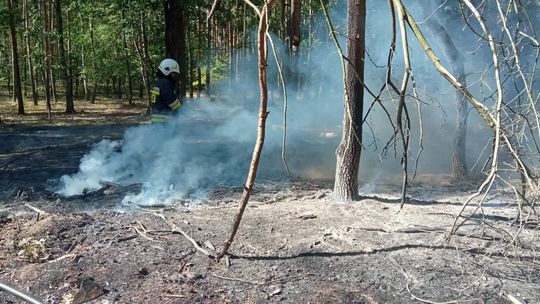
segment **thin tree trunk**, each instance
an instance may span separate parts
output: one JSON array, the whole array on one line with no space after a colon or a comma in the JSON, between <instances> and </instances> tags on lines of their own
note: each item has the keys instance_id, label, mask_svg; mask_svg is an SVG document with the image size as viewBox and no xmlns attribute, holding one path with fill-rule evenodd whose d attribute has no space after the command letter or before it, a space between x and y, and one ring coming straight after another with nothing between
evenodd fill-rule
<instances>
[{"instance_id":1,"label":"thin tree trunk","mask_svg":"<svg viewBox=\"0 0 540 304\"><path fill-rule=\"evenodd\" d=\"M350 201L358 198L358 175L361 152L362 134L363 98L363 93L365 46L365 24L366 4L366 0L348 0L348 28L347 53L348 62L346 66L345 79L345 94L344 109L343 132L341 142L336 151L337 162L336 165L336 175L334 187L334 193L337 199L341 201Z\"/></svg>"},{"instance_id":2,"label":"thin tree trunk","mask_svg":"<svg viewBox=\"0 0 540 304\"><path fill-rule=\"evenodd\" d=\"M17 101L18 109L18 114L21 115L25 114L24 106L24 102L22 94L22 90L20 74L18 54L17 37L13 4L13 0L7 0L8 9L9 17L9 23L11 36L12 56L12 64L14 84L14 95Z\"/></svg>"},{"instance_id":3,"label":"thin tree trunk","mask_svg":"<svg viewBox=\"0 0 540 304\"><path fill-rule=\"evenodd\" d=\"M57 25L58 41L60 60L61 73L63 77L64 86L65 90L66 106L65 112L71 114L75 113L73 98L73 85L70 73L69 61L67 58L64 43L63 19L62 16L62 5L61 0L56 0L55 4Z\"/></svg>"},{"instance_id":4,"label":"thin tree trunk","mask_svg":"<svg viewBox=\"0 0 540 304\"><path fill-rule=\"evenodd\" d=\"M51 66L50 41L50 37L48 34L50 33L49 22L48 23L49 18L50 8L48 0L43 0L41 9L43 13L43 28L44 34L43 40L44 58L45 64L43 70L42 69L43 75L44 88L46 103L46 107L48 114L48 120L52 119L51 94L52 96L51 75Z\"/></svg>"},{"instance_id":5,"label":"thin tree trunk","mask_svg":"<svg viewBox=\"0 0 540 304\"><path fill-rule=\"evenodd\" d=\"M86 73L82 74L83 87L84 95L84 99L87 101L91 100L90 99L88 88L87 78L86 65L85 48L83 43L81 46L81 63L83 71Z\"/></svg>"},{"instance_id":6,"label":"thin tree trunk","mask_svg":"<svg viewBox=\"0 0 540 304\"><path fill-rule=\"evenodd\" d=\"M141 11L139 16L139 20L138 37L133 43L137 52L139 58L141 77L144 89L146 93L146 99L147 113L150 113L151 106L150 89L150 79L149 81L150 69L151 63L148 54L148 50L147 46L148 40L146 36L146 26L145 15L143 11ZM142 90L140 90L140 95L142 99Z\"/></svg>"},{"instance_id":7,"label":"thin tree trunk","mask_svg":"<svg viewBox=\"0 0 540 304\"><path fill-rule=\"evenodd\" d=\"M233 53L233 30L232 23L230 20L227 25L227 38L228 36L227 43L228 41L227 45L229 64L229 90L232 89L233 76L234 72L234 67L233 58L234 60Z\"/></svg>"},{"instance_id":8,"label":"thin tree trunk","mask_svg":"<svg viewBox=\"0 0 540 304\"><path fill-rule=\"evenodd\" d=\"M204 29L203 24L202 17L199 18L198 27L198 42L199 48L197 51L197 82L198 80L197 89L197 98L200 98L202 89L202 80L201 61L202 61L201 54L201 50L203 45Z\"/></svg>"},{"instance_id":9,"label":"thin tree trunk","mask_svg":"<svg viewBox=\"0 0 540 304\"><path fill-rule=\"evenodd\" d=\"M465 97L457 90L455 91L456 120L452 158L452 164L451 175L454 180L461 180L468 178L468 172L466 160L466 136L468 109L468 103ZM440 24L435 16L431 16L428 20L428 28L437 40L451 68L451 72L456 76L459 83L466 87L464 60L462 55L456 47L452 37L444 27ZM432 12L431 0L424 2L424 16L428 17Z\"/></svg>"},{"instance_id":10,"label":"thin tree trunk","mask_svg":"<svg viewBox=\"0 0 540 304\"><path fill-rule=\"evenodd\" d=\"M193 78L194 78L193 71L193 50L191 40L191 31L190 24L188 18L186 18L186 23L185 27L187 31L187 39L186 44L187 54L188 60L187 58L188 66L187 64L188 71L188 75L189 81L188 79L189 93L189 98L193 99L194 95Z\"/></svg>"},{"instance_id":11,"label":"thin tree trunk","mask_svg":"<svg viewBox=\"0 0 540 304\"><path fill-rule=\"evenodd\" d=\"M301 40L301 0L291 0L291 19L290 24L289 45L292 52L297 52L300 46Z\"/></svg>"},{"instance_id":12,"label":"thin tree trunk","mask_svg":"<svg viewBox=\"0 0 540 304\"><path fill-rule=\"evenodd\" d=\"M128 46L126 34L126 30L123 30L122 35L124 49L124 53L125 61L127 72L127 81L128 85L127 92L127 96L129 104L133 104L133 84L132 80L131 69L130 52ZM122 6L121 15L123 21L125 21L125 6ZM127 4L129 7L129 0Z\"/></svg>"},{"instance_id":13,"label":"thin tree trunk","mask_svg":"<svg viewBox=\"0 0 540 304\"><path fill-rule=\"evenodd\" d=\"M250 167L242 195L240 199L238 212L236 216L229 235L220 254L219 253L218 259L222 258L228 251L233 241L240 224L244 212L250 197L256 177L258 166L264 143L265 137L265 129L266 119L268 115L267 109L268 95L266 74L267 56L267 45L266 40L268 8L273 0L269 0L261 12L258 34L258 64L259 78L260 102L258 120L257 137L251 160Z\"/></svg>"},{"instance_id":14,"label":"thin tree trunk","mask_svg":"<svg viewBox=\"0 0 540 304\"><path fill-rule=\"evenodd\" d=\"M206 95L210 97L211 91L210 87L211 75L211 42L212 38L211 31L211 19L206 21L206 62L205 87Z\"/></svg>"},{"instance_id":15,"label":"thin tree trunk","mask_svg":"<svg viewBox=\"0 0 540 304\"><path fill-rule=\"evenodd\" d=\"M187 79L186 58L186 50L185 29L184 18L185 20L183 2L174 0L164 0L165 32L166 57L174 59L178 62L180 70L179 91L180 96L184 97L186 92Z\"/></svg>"},{"instance_id":16,"label":"thin tree trunk","mask_svg":"<svg viewBox=\"0 0 540 304\"><path fill-rule=\"evenodd\" d=\"M51 91L51 95L53 100L54 100L55 105L58 101L57 95L56 80L55 70L56 48L52 46L54 45L54 40L49 39L49 51L51 63L50 69ZM52 0L48 0L48 6L50 10L49 13L48 24L49 32L53 34L54 28L54 9Z\"/></svg>"},{"instance_id":17,"label":"thin tree trunk","mask_svg":"<svg viewBox=\"0 0 540 304\"><path fill-rule=\"evenodd\" d=\"M97 92L97 86L98 88L97 80L97 76L96 74L97 68L95 52L95 41L93 24L93 20L91 18L89 21L90 33L91 43L92 63L93 73L92 77L93 83L92 90L93 90L90 96L90 103L95 103Z\"/></svg>"},{"instance_id":18,"label":"thin tree trunk","mask_svg":"<svg viewBox=\"0 0 540 304\"><path fill-rule=\"evenodd\" d=\"M28 0L23 0L24 25L25 27L25 42L26 46L27 62L30 80L31 83L32 97L34 105L37 106L38 104L38 97L36 89L35 76L32 59L32 54L30 45L29 22L28 4Z\"/></svg>"},{"instance_id":19,"label":"thin tree trunk","mask_svg":"<svg viewBox=\"0 0 540 304\"><path fill-rule=\"evenodd\" d=\"M145 76L146 80L146 86L148 106L148 110L150 110L151 106L150 92L151 78L151 67L152 65L149 54L149 42L148 38L147 33L145 14L143 12L141 20L141 26L143 42L142 48L144 56L144 61L146 65L146 72Z\"/></svg>"},{"instance_id":20,"label":"thin tree trunk","mask_svg":"<svg viewBox=\"0 0 540 304\"><path fill-rule=\"evenodd\" d=\"M289 29L288 23L289 25L288 19L289 21L288 15L288 11L287 7L289 6L288 4L288 0L282 0L281 3L281 20L282 30L281 28L282 38L285 41L289 33Z\"/></svg>"}]
</instances>

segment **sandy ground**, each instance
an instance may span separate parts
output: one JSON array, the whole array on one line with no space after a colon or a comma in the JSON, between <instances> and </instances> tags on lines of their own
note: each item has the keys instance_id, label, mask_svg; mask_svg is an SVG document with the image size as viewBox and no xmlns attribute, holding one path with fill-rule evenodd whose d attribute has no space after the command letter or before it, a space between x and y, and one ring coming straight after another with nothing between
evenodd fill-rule
<instances>
[{"instance_id":1,"label":"sandy ground","mask_svg":"<svg viewBox=\"0 0 540 304\"><path fill-rule=\"evenodd\" d=\"M69 198L60 197L47 190L47 179L76 169L80 158L104 133L113 138L120 137L127 124L60 127L3 126L0 136L0 281L26 292L47 303L206 303L540 303L539 221L533 216L525 226L513 223L517 210L510 198L503 195L489 197L481 213L468 221L448 240L448 233L466 197L474 192L477 182L450 183L445 176L420 176L412 182L410 190L411 200L403 209L399 209L399 177L379 181L362 200L354 203L339 203L332 198L331 181L269 180L258 182L228 257L218 262L213 258L226 238L236 210L241 187L217 187L199 207L187 207L181 202L148 210L119 204L127 189L111 186L90 194ZM12 296L0 290L0 303L21 303ZM63 131L78 135L79 140L58 141ZM28 139L23 146L19 138ZM190 239L196 242L201 250L197 249Z\"/></svg>"}]
</instances>

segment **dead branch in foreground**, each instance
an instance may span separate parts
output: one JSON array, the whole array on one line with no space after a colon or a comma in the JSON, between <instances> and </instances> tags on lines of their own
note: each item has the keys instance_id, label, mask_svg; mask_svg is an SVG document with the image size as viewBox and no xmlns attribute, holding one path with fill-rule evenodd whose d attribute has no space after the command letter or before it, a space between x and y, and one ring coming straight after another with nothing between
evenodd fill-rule
<instances>
[{"instance_id":1,"label":"dead branch in foreground","mask_svg":"<svg viewBox=\"0 0 540 304\"><path fill-rule=\"evenodd\" d=\"M140 210L144 212L152 214L158 217L167 223L172 230L165 230L159 232L168 232L177 233L183 235L194 247L197 250L210 258L214 258L214 255L213 255L203 248L199 246L199 244L185 232L179 227L175 224L167 220L164 215L158 213L154 211L146 210L133 204L131 204ZM139 234L144 237L148 239L148 237L144 236L137 228L133 226L129 226L129 228L135 228L134 230ZM142 224L141 225L146 233L155 232L159 231L152 231L146 230ZM152 239L148 240L156 241Z\"/></svg>"},{"instance_id":2,"label":"dead branch in foreground","mask_svg":"<svg viewBox=\"0 0 540 304\"><path fill-rule=\"evenodd\" d=\"M259 15L260 17L258 36L258 66L259 76L260 102L256 143L253 151L252 158L248 175L240 201L238 212L236 216L228 238L225 242L222 250L217 258L218 260L227 254L229 248L233 241L238 229L245 209L252 191L265 138L265 126L268 113L267 108L268 95L266 79L267 49L266 39L268 26L267 22L268 10L274 0L269 0L263 7ZM245 0L248 4L252 5L249 0ZM257 9L254 10L258 13Z\"/></svg>"}]
</instances>

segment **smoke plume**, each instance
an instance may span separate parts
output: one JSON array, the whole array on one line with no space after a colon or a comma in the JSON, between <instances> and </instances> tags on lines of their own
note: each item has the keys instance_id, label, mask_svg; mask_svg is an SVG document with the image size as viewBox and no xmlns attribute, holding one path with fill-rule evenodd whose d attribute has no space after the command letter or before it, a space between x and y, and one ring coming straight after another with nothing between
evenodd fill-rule
<instances>
[{"instance_id":1,"label":"smoke plume","mask_svg":"<svg viewBox=\"0 0 540 304\"><path fill-rule=\"evenodd\" d=\"M203 98L185 103L173 120L166 124L148 124L129 128L121 141L104 140L97 143L81 160L79 171L75 174L62 176L58 193L69 196L99 189L104 181L123 184L142 183L142 192L128 196L124 200L149 205L183 199L202 199L210 189L219 185L241 185L246 177L256 136L258 101L258 88L256 59L254 53L242 52L236 65L238 73L223 81L215 88L218 99L211 100ZM300 53L289 60L286 47L281 44L276 46L285 67L288 99L286 157L293 177L333 179L335 160L334 152L340 140L343 115L343 81L339 56L333 43L328 38L328 30L322 16L315 16L317 36L305 41L300 48ZM422 110L424 140L419 173L448 173L451 165L451 149L455 117L453 89L442 79L426 59L420 47L411 39L411 54L417 87L422 103L410 97L408 101L412 122L412 142L411 159L415 158L420 147L418 104ZM361 178L371 181L375 178L400 174L399 145L387 145L393 134L387 115L379 105L373 105L364 128L364 149L361 161ZM283 126L283 90L278 81L278 70L270 50L268 72L269 94L269 110L266 139L258 176L259 179L288 178L280 155ZM369 59L366 63L366 85L375 91L385 82L386 62L391 40L391 21L386 2L372 1L368 5L366 42ZM489 133L474 113L470 113L469 119L468 153L473 164L489 137ZM337 30L344 32L345 9L337 7L332 14ZM394 80L398 81L403 71L403 61L398 47L394 55ZM397 100L386 93L382 101L394 120ZM485 61L476 59L465 63L471 69L481 66ZM364 110L365 114L374 99L366 92ZM457 43L460 47L468 42L464 40ZM340 43L345 48L345 40L342 36Z\"/></svg>"}]
</instances>

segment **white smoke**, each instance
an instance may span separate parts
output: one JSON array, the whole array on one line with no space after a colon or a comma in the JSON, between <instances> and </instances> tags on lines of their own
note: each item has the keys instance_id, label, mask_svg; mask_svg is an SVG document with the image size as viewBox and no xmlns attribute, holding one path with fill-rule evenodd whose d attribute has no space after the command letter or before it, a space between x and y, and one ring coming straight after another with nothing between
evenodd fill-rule
<instances>
[{"instance_id":1,"label":"white smoke","mask_svg":"<svg viewBox=\"0 0 540 304\"><path fill-rule=\"evenodd\" d=\"M119 141L105 140L96 144L90 152L82 158L79 172L62 177L58 193L68 196L80 194L101 188L104 181L126 185L136 183L142 184L142 192L128 195L123 200L144 204L165 203L181 199L201 199L212 188L221 184L239 186L245 181L256 135L258 102L257 63L255 54L243 54L239 66L240 74L213 87L215 95L224 99L216 100L198 99L183 106L174 120L166 124L141 125L127 130L123 139ZM340 139L343 115L343 81L339 56L332 42L322 16L317 16L316 31L321 36L311 42L312 48L308 54L306 45L301 46L294 68L286 67L289 103L287 127L287 161L294 177L332 179L335 168L335 151ZM451 165L451 149L455 116L453 90L436 72L417 43L411 38L411 55L423 113L424 140L419 173L448 173ZM377 103L371 111L364 128L364 148L361 161L360 178L369 182L384 176L401 174L400 143L388 143L393 134L386 114ZM278 70L272 57L268 60L269 109L265 145L257 178L282 178L286 176L281 157L282 116L283 100L282 88L278 86ZM366 41L370 57L366 64L366 85L376 92L385 81L387 57L391 39L391 25L387 2L368 5ZM469 120L468 153L469 163L473 163L490 134L472 111ZM412 121L411 168L419 149L420 136L416 99L409 98L408 103ZM345 7L332 11L332 17L338 30L341 44L345 48ZM398 47L393 60L394 82L398 83L403 71L403 60ZM382 100L391 118L395 120L396 100L383 95ZM288 63L286 46L281 44L276 46L283 62ZM364 103L364 114L374 99L366 92ZM466 62L469 68L483 64L483 59ZM381 156L381 150L387 146L386 156Z\"/></svg>"},{"instance_id":2,"label":"white smoke","mask_svg":"<svg viewBox=\"0 0 540 304\"><path fill-rule=\"evenodd\" d=\"M201 198L206 189L219 183L238 182L245 172L249 151L248 140L253 138L256 125L254 115L249 115L242 109L206 101L198 101L197 104L188 102L171 121L165 124L150 124L133 127L127 130L123 139L119 141L103 140L95 145L81 160L79 172L61 177L58 193L65 196L78 195L102 188L104 183L117 183L123 185L142 183L142 193L124 198L142 204L154 204L182 198Z\"/></svg>"}]
</instances>

